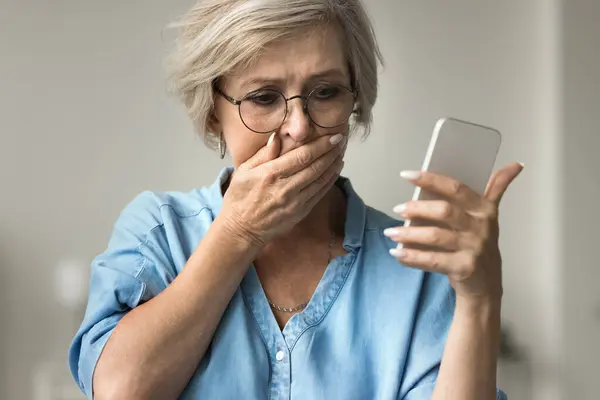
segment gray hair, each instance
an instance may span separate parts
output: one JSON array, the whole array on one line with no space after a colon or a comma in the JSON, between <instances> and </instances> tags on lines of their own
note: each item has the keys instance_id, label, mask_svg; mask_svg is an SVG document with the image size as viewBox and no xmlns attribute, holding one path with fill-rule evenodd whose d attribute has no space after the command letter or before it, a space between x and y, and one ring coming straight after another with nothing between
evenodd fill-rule
<instances>
[{"instance_id":1,"label":"gray hair","mask_svg":"<svg viewBox=\"0 0 600 400\"><path fill-rule=\"evenodd\" d=\"M214 106L214 82L241 67L251 65L260 55L262 49L270 43L289 37L300 30L331 23L338 24L344 37L353 88L358 92L357 111L351 124L352 128L362 126L364 138L370 133L372 121L372 109L377 98L378 82L378 60L383 66L383 59L376 40L373 27L361 0L199 0L183 18L172 26L180 30L174 49L168 60L170 90L181 99L196 129L204 138L209 147L215 148L218 141L217 132L210 132L209 122Z\"/></svg>"}]
</instances>

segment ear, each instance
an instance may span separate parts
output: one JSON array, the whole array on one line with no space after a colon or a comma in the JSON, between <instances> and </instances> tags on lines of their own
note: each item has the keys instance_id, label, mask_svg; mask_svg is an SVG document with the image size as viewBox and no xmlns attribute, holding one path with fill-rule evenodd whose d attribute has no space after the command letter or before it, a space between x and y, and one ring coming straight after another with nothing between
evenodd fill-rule
<instances>
[{"instance_id":1,"label":"ear","mask_svg":"<svg viewBox=\"0 0 600 400\"><path fill-rule=\"evenodd\" d=\"M217 108L217 104L219 97L217 94L217 88L220 82L221 78L215 78L212 83L212 106L210 112L208 116L207 126L210 132L216 133L222 132L223 129L218 117Z\"/></svg>"},{"instance_id":2,"label":"ear","mask_svg":"<svg viewBox=\"0 0 600 400\"><path fill-rule=\"evenodd\" d=\"M210 132L217 133L222 131L222 127L220 122L216 114L216 109L215 111L214 105L208 117L207 126L208 127Z\"/></svg>"}]
</instances>

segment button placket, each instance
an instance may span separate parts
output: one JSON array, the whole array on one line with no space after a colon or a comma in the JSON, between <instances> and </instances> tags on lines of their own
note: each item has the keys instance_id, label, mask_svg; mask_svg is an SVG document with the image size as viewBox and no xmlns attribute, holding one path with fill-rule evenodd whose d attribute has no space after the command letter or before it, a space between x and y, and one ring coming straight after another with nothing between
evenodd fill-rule
<instances>
[{"instance_id":1,"label":"button placket","mask_svg":"<svg viewBox=\"0 0 600 400\"><path fill-rule=\"evenodd\" d=\"M281 340L280 345L274 349L274 356L272 359L272 371L270 393L269 400L288 400L291 396L291 375L290 354L286 347L285 341Z\"/></svg>"}]
</instances>

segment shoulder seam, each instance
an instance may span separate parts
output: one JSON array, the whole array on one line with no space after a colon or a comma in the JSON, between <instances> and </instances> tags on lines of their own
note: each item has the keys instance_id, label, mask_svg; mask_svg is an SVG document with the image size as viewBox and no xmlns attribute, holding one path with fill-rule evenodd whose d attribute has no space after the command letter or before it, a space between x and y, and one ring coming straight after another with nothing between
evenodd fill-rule
<instances>
[{"instance_id":1,"label":"shoulder seam","mask_svg":"<svg viewBox=\"0 0 600 400\"><path fill-rule=\"evenodd\" d=\"M145 240L141 241L138 246L138 251L143 254L141 251L141 247L148 247L148 243L150 239L149 237L151 233L155 230L164 226L164 223L158 223L147 231L144 235ZM167 204L162 204L159 208L166 206L172 209L178 217L183 219L188 218L194 217L198 215L205 210L210 210L208 206L204 206L199 210L192 214L183 216L178 214L172 206Z\"/></svg>"},{"instance_id":2,"label":"shoulder seam","mask_svg":"<svg viewBox=\"0 0 600 400\"><path fill-rule=\"evenodd\" d=\"M196 216L202 212L203 210L210 209L208 206L202 206L199 210L188 215L182 215L178 213L176 209L172 205L167 203L164 203L159 205L159 209L162 209L163 207L167 207L171 208L174 213L180 218L187 218L191 217Z\"/></svg>"},{"instance_id":3,"label":"shoulder seam","mask_svg":"<svg viewBox=\"0 0 600 400\"><path fill-rule=\"evenodd\" d=\"M153 227L148 230L145 234L145 240L141 241L136 248L136 250L142 258L142 262L138 270L135 275L135 279L142 283L142 289L136 299L134 304L138 304L143 299L145 294L147 290L147 286L143 279L139 279L144 271L145 271L146 267L150 261L148 257L143 254L142 247L150 248L150 234L155 230L164 226L164 223L159 223ZM210 211L209 207L205 206L201 207L198 211L192 214L183 216L177 213L175 209L171 205L167 204L163 204L159 206L159 210L164 206L170 207L178 218L190 218L199 215L202 211L206 210Z\"/></svg>"},{"instance_id":4,"label":"shoulder seam","mask_svg":"<svg viewBox=\"0 0 600 400\"><path fill-rule=\"evenodd\" d=\"M147 257L143 253L142 248L144 247L148 248L150 240L150 234L155 230L164 226L164 223L158 223L151 228L143 235L144 239L140 241L136 249L139 254L143 257L144 261L139 270L136 274L137 279L141 274L145 268L146 264ZM171 205L167 204L163 204L159 206L159 209L165 206L170 207L180 219L189 218L197 216L205 210L210 210L210 208L206 206L201 207L198 211L192 214L183 216L177 213L175 209Z\"/></svg>"},{"instance_id":5,"label":"shoulder seam","mask_svg":"<svg viewBox=\"0 0 600 400\"><path fill-rule=\"evenodd\" d=\"M139 294L138 295L133 304L139 304L141 300L144 296L146 292L147 288L146 284L140 277L146 268L147 263L148 265L149 259L142 253L141 252L139 246L138 246L137 250L140 255L142 258L142 262L138 270L135 275L135 279L139 281L141 283L142 287Z\"/></svg>"}]
</instances>

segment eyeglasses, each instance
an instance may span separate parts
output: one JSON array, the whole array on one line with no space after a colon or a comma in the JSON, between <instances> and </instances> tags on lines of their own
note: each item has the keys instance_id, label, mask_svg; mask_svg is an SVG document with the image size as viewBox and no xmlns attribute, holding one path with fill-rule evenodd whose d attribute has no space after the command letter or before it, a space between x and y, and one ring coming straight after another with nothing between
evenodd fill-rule
<instances>
[{"instance_id":1,"label":"eyeglasses","mask_svg":"<svg viewBox=\"0 0 600 400\"><path fill-rule=\"evenodd\" d=\"M306 96L298 95L287 98L280 91L273 89L260 89L249 93L239 100L233 99L215 86L215 91L232 104L238 106L240 118L246 127L256 133L264 134L273 132L282 126L288 114L288 102L294 99L299 98L303 100L303 111L314 124L322 128L334 128L345 124L353 113L357 96L355 92L341 85L329 84L322 84L317 86Z\"/></svg>"}]
</instances>

